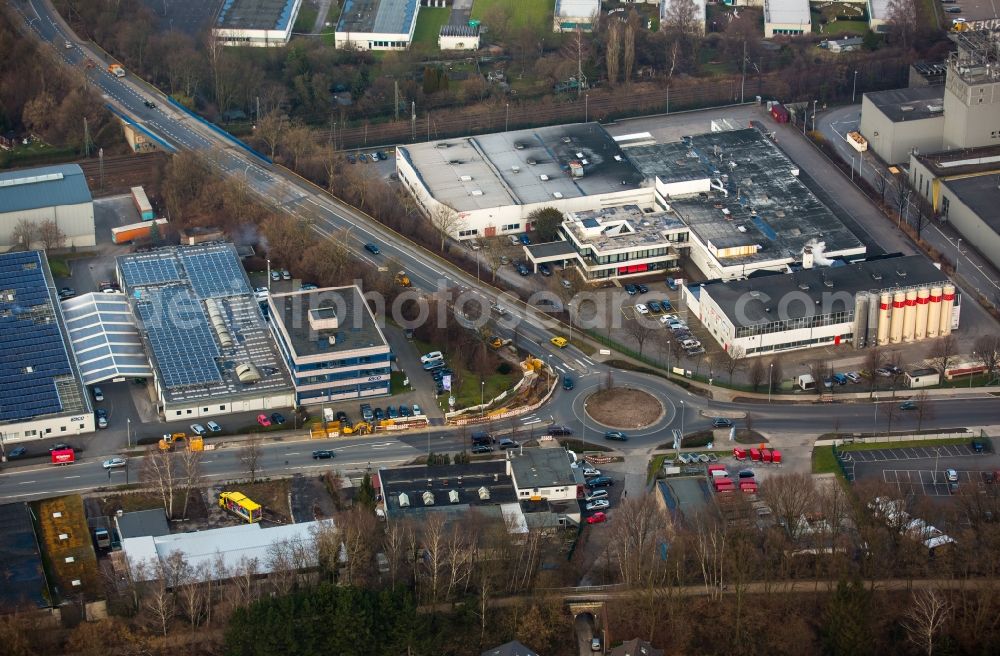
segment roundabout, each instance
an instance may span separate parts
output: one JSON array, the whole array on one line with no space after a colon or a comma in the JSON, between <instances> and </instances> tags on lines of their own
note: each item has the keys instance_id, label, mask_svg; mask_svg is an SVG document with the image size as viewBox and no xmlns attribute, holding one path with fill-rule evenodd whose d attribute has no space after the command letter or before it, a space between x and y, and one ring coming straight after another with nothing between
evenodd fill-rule
<instances>
[{"instance_id":1,"label":"roundabout","mask_svg":"<svg viewBox=\"0 0 1000 656\"><path fill-rule=\"evenodd\" d=\"M593 392L584 399L584 409L589 419L600 425L618 429L642 429L656 423L664 414L664 407L654 395L641 389L617 386Z\"/></svg>"}]
</instances>

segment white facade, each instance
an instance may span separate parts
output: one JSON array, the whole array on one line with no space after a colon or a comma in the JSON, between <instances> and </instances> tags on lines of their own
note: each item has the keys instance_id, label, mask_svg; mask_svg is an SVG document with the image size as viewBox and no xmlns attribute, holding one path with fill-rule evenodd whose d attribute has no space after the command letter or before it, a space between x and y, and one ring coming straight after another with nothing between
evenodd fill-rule
<instances>
[{"instance_id":1,"label":"white facade","mask_svg":"<svg viewBox=\"0 0 1000 656\"><path fill-rule=\"evenodd\" d=\"M601 9L600 0L556 0L553 17L553 32L571 32L579 29L584 32L592 31L594 22L598 19Z\"/></svg>"},{"instance_id":2,"label":"white facade","mask_svg":"<svg viewBox=\"0 0 1000 656\"><path fill-rule=\"evenodd\" d=\"M345 0L340 18L335 34L335 47L342 48L369 50L400 50L408 48L412 41L420 6L418 0Z\"/></svg>"},{"instance_id":3,"label":"white facade","mask_svg":"<svg viewBox=\"0 0 1000 656\"><path fill-rule=\"evenodd\" d=\"M7 251L17 246L24 250L43 247L37 235L31 244L15 244L14 232L19 222L26 221L37 227L44 222L54 221L65 237L62 247L88 248L96 244L93 203L91 195L81 168L76 163L30 169L14 170L0 173L0 251Z\"/></svg>"},{"instance_id":4,"label":"white facade","mask_svg":"<svg viewBox=\"0 0 1000 656\"><path fill-rule=\"evenodd\" d=\"M162 403L162 413L165 421L182 419L207 418L231 414L256 411L271 411L283 408L293 407L295 403L295 395L292 391L272 393L251 397L243 397L236 399L212 399L196 403L189 401L185 403L177 403L165 398L160 386L159 379L154 375L155 386Z\"/></svg>"},{"instance_id":5,"label":"white facade","mask_svg":"<svg viewBox=\"0 0 1000 656\"><path fill-rule=\"evenodd\" d=\"M64 248L83 248L96 246L93 203L89 202L80 204L57 206L0 214L0 248L7 251L14 247L13 232L19 222L25 220L38 225L46 221L54 221L65 235ZM42 248L43 244L36 239L29 248Z\"/></svg>"},{"instance_id":6,"label":"white facade","mask_svg":"<svg viewBox=\"0 0 1000 656\"><path fill-rule=\"evenodd\" d=\"M811 20L809 0L765 0L764 5L765 38L770 38L777 35L801 35L811 33Z\"/></svg>"},{"instance_id":7,"label":"white facade","mask_svg":"<svg viewBox=\"0 0 1000 656\"><path fill-rule=\"evenodd\" d=\"M13 443L50 438L62 438L73 437L96 431L94 414L90 411L31 419L19 422L0 425L0 439L7 449Z\"/></svg>"},{"instance_id":8,"label":"white facade","mask_svg":"<svg viewBox=\"0 0 1000 656\"><path fill-rule=\"evenodd\" d=\"M440 28L438 40L438 45L440 50L478 50L480 46L480 34L478 26L474 27L466 25L445 25Z\"/></svg>"},{"instance_id":9,"label":"white facade","mask_svg":"<svg viewBox=\"0 0 1000 656\"><path fill-rule=\"evenodd\" d=\"M254 4L254 0L237 0L226 3L220 13L219 22L212 30L213 37L223 45L229 46L272 47L283 47L288 43L303 0L290 0L281 7L281 3L271 2L275 10L274 26L269 29L257 25L243 24L238 20L226 21L229 11L239 12L241 5Z\"/></svg>"},{"instance_id":10,"label":"white facade","mask_svg":"<svg viewBox=\"0 0 1000 656\"><path fill-rule=\"evenodd\" d=\"M551 502L562 501L572 501L580 498L582 487L582 475L572 467L569 454L564 448L525 448L518 451L508 451L506 464L507 472L511 477L518 499L535 501L544 500Z\"/></svg>"}]
</instances>

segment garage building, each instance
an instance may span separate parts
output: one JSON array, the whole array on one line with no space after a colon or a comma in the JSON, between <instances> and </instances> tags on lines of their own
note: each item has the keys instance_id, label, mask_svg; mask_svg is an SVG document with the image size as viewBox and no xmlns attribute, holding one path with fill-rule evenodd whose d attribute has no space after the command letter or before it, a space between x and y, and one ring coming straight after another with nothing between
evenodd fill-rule
<instances>
[{"instance_id":1,"label":"garage building","mask_svg":"<svg viewBox=\"0 0 1000 656\"><path fill-rule=\"evenodd\" d=\"M60 247L90 248L96 245L93 202L86 179L80 166L75 164L61 165L0 173L0 250L41 248L43 245L37 233L38 226L47 221L54 221L64 236L64 240ZM15 230L22 219L35 225L36 230L31 244L16 243Z\"/></svg>"}]
</instances>

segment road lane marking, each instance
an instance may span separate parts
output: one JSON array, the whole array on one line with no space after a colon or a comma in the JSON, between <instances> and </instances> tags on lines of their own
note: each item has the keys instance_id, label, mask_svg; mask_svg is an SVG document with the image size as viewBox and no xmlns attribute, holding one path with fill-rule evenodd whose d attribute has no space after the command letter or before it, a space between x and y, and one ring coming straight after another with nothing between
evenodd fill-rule
<instances>
[{"instance_id":1,"label":"road lane marking","mask_svg":"<svg viewBox=\"0 0 1000 656\"><path fill-rule=\"evenodd\" d=\"M32 481L25 481L17 483L20 485L32 484L38 482L34 480L30 480Z\"/></svg>"},{"instance_id":2,"label":"road lane marking","mask_svg":"<svg viewBox=\"0 0 1000 656\"><path fill-rule=\"evenodd\" d=\"M82 476L78 475L69 475L71 476L67 476L63 477L66 479L70 479L79 478Z\"/></svg>"}]
</instances>

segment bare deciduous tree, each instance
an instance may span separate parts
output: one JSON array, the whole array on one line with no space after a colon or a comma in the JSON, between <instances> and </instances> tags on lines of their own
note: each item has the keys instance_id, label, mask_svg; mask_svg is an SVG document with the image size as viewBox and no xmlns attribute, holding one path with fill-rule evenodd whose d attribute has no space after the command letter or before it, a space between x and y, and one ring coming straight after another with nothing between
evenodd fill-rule
<instances>
[{"instance_id":1,"label":"bare deciduous tree","mask_svg":"<svg viewBox=\"0 0 1000 656\"><path fill-rule=\"evenodd\" d=\"M959 346L958 341L955 335L949 333L949 335L937 338L932 345L928 355L931 366L935 368L943 379L946 372L955 361L957 357Z\"/></svg>"},{"instance_id":2,"label":"bare deciduous tree","mask_svg":"<svg viewBox=\"0 0 1000 656\"><path fill-rule=\"evenodd\" d=\"M51 219L47 219L38 225L37 234L38 239L41 243L44 250L47 251L64 246L66 238L65 234L55 221Z\"/></svg>"},{"instance_id":3,"label":"bare deciduous tree","mask_svg":"<svg viewBox=\"0 0 1000 656\"><path fill-rule=\"evenodd\" d=\"M736 343L730 345L727 353L729 357L725 362L724 366L729 376L729 383L732 384L733 379L735 372L743 366L746 356L744 348Z\"/></svg>"},{"instance_id":4,"label":"bare deciduous tree","mask_svg":"<svg viewBox=\"0 0 1000 656\"><path fill-rule=\"evenodd\" d=\"M184 472L176 454L168 450L161 450L155 446L149 446L146 451L140 476L142 481L154 489L160 498L168 518L174 518L174 509L175 493L184 483Z\"/></svg>"},{"instance_id":5,"label":"bare deciduous tree","mask_svg":"<svg viewBox=\"0 0 1000 656\"><path fill-rule=\"evenodd\" d=\"M29 250L38 237L38 226L33 222L27 219L20 219L14 227L12 231L12 241L24 250Z\"/></svg>"},{"instance_id":6,"label":"bare deciduous tree","mask_svg":"<svg viewBox=\"0 0 1000 656\"><path fill-rule=\"evenodd\" d=\"M882 348L874 344L866 354L864 362L864 367L869 380L869 389L870 399L873 395L877 381L877 376L876 371L882 367L886 359L886 355Z\"/></svg>"},{"instance_id":7,"label":"bare deciduous tree","mask_svg":"<svg viewBox=\"0 0 1000 656\"><path fill-rule=\"evenodd\" d=\"M163 636L167 636L170 623L176 613L176 602L173 591L168 586L168 573L165 566L159 563L154 564L154 569L151 573L154 578L143 587L142 598L142 607L148 614L152 623Z\"/></svg>"},{"instance_id":8,"label":"bare deciduous tree","mask_svg":"<svg viewBox=\"0 0 1000 656\"><path fill-rule=\"evenodd\" d=\"M483 256L488 269L494 281L496 280L498 270L502 267L507 242L500 236L488 237L480 241Z\"/></svg>"},{"instance_id":9,"label":"bare deciduous tree","mask_svg":"<svg viewBox=\"0 0 1000 656\"><path fill-rule=\"evenodd\" d=\"M917 15L915 3L911 0L890 0L887 8L888 22L891 36L895 43L904 50L910 47L917 26L916 23Z\"/></svg>"},{"instance_id":10,"label":"bare deciduous tree","mask_svg":"<svg viewBox=\"0 0 1000 656\"><path fill-rule=\"evenodd\" d=\"M790 536L794 539L798 538L801 529L800 520L805 513L812 508L816 501L816 491L812 476L808 474L791 473L768 477L761 485L761 493L777 516L782 520Z\"/></svg>"},{"instance_id":11,"label":"bare deciduous tree","mask_svg":"<svg viewBox=\"0 0 1000 656\"><path fill-rule=\"evenodd\" d=\"M459 231L464 222L459 213L444 205L440 205L430 212L430 221L433 228L438 232L440 239L440 251L444 252L447 239Z\"/></svg>"},{"instance_id":12,"label":"bare deciduous tree","mask_svg":"<svg viewBox=\"0 0 1000 656\"><path fill-rule=\"evenodd\" d=\"M977 358L981 360L986 369L987 373L991 378L1000 365L1000 336L994 335L982 335L976 339L974 346L974 351Z\"/></svg>"},{"instance_id":13,"label":"bare deciduous tree","mask_svg":"<svg viewBox=\"0 0 1000 656\"><path fill-rule=\"evenodd\" d=\"M609 85L613 87L617 85L620 72L622 44L621 45L622 29L622 25L615 15L608 18L607 37L605 60Z\"/></svg>"},{"instance_id":14,"label":"bare deciduous tree","mask_svg":"<svg viewBox=\"0 0 1000 656\"><path fill-rule=\"evenodd\" d=\"M626 333L634 340L638 347L638 353L642 356L644 344L657 330L658 326L652 324L644 318L640 316L636 316L633 320L627 322L625 326Z\"/></svg>"},{"instance_id":15,"label":"bare deciduous tree","mask_svg":"<svg viewBox=\"0 0 1000 656\"><path fill-rule=\"evenodd\" d=\"M623 38L623 77L626 84L630 83L634 72L636 53L636 35L640 28L640 18L636 10L630 10L625 24Z\"/></svg>"},{"instance_id":16,"label":"bare deciduous tree","mask_svg":"<svg viewBox=\"0 0 1000 656\"><path fill-rule=\"evenodd\" d=\"M934 588L925 588L912 592L911 606L904 612L904 618L901 623L905 629L911 642L927 656L933 656L936 638L944 626L950 619L952 608L951 602L945 597L944 593Z\"/></svg>"},{"instance_id":17,"label":"bare deciduous tree","mask_svg":"<svg viewBox=\"0 0 1000 656\"><path fill-rule=\"evenodd\" d=\"M269 150L270 156L273 160L277 151L278 146L282 142L287 120L285 116L277 111L272 111L259 119L256 124L255 135L262 140Z\"/></svg>"},{"instance_id":18,"label":"bare deciduous tree","mask_svg":"<svg viewBox=\"0 0 1000 656\"><path fill-rule=\"evenodd\" d=\"M930 399L929 395L926 391L922 391L915 396L916 405L915 412L917 416L917 430L920 431L925 420L932 419L934 414L933 407L928 402Z\"/></svg>"},{"instance_id":19,"label":"bare deciduous tree","mask_svg":"<svg viewBox=\"0 0 1000 656\"><path fill-rule=\"evenodd\" d=\"M753 391L757 392L759 388L766 378L767 373L763 363L760 358L754 358L750 366L748 373L748 381L750 384Z\"/></svg>"},{"instance_id":20,"label":"bare deciduous tree","mask_svg":"<svg viewBox=\"0 0 1000 656\"><path fill-rule=\"evenodd\" d=\"M251 434L243 443L239 451L239 459L244 468L245 473L249 476L251 483L255 482L258 474L261 470L261 460L262 456L261 439L256 434Z\"/></svg>"}]
</instances>

